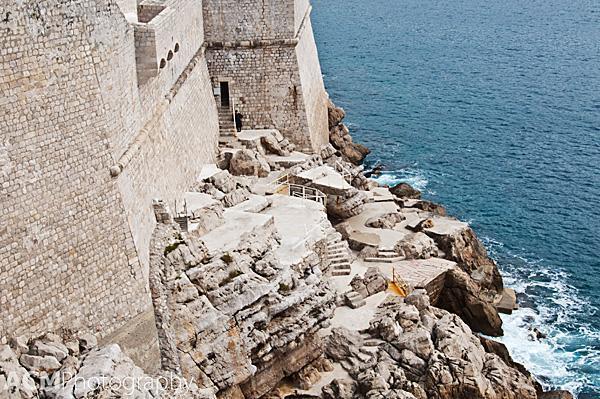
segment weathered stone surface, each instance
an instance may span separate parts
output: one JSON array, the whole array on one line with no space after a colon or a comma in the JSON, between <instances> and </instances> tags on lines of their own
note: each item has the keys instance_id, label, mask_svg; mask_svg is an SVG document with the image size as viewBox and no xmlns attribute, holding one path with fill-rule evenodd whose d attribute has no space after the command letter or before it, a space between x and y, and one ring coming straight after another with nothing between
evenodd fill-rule
<instances>
[{"instance_id":1,"label":"weathered stone surface","mask_svg":"<svg viewBox=\"0 0 600 399\"><path fill-rule=\"evenodd\" d=\"M351 287L365 298L380 292L387 290L389 282L377 267L370 267L365 273L364 277L357 275L354 277L350 283Z\"/></svg>"},{"instance_id":2,"label":"weathered stone surface","mask_svg":"<svg viewBox=\"0 0 600 399\"><path fill-rule=\"evenodd\" d=\"M407 183L400 183L390 188L390 192L400 198L418 199L421 197L421 193L419 190L415 189Z\"/></svg>"},{"instance_id":3,"label":"weathered stone surface","mask_svg":"<svg viewBox=\"0 0 600 399\"><path fill-rule=\"evenodd\" d=\"M424 290L418 290L405 299L390 296L379 308L368 331L369 336L385 341L374 350L366 351L363 346L364 342L357 334L341 329L334 330L327 342L326 353L335 361L341 364L354 381L345 382L344 387L355 387L345 391L347 396L353 399L363 398L474 399L537 399L535 383L531 377L508 365L497 354L486 353L479 340L458 316L430 306ZM339 392L339 384L335 382L323 389L323 397L331 397Z\"/></svg>"},{"instance_id":4,"label":"weathered stone surface","mask_svg":"<svg viewBox=\"0 0 600 399\"><path fill-rule=\"evenodd\" d=\"M334 218L341 219L346 219L361 213L364 208L364 204L367 202L368 198L364 191L360 191L355 189L352 189L343 195L328 199L327 206L327 213Z\"/></svg>"},{"instance_id":5,"label":"weathered stone surface","mask_svg":"<svg viewBox=\"0 0 600 399\"><path fill-rule=\"evenodd\" d=\"M364 159L371 151L363 145L353 142L352 138L349 133L348 129L342 122L345 115L344 111L340 108L337 107L330 101L328 105L329 125L329 138L330 142L336 150L339 150L344 158L357 165L362 163Z\"/></svg>"},{"instance_id":6,"label":"weathered stone surface","mask_svg":"<svg viewBox=\"0 0 600 399\"><path fill-rule=\"evenodd\" d=\"M153 290L161 294L155 298L155 306L160 303L158 320L170 320L161 336L161 345L172 349L164 354L174 369L180 369L186 378L192 378L198 385L218 391L229 390L239 385L247 397L259 397L275 387L281 379L298 372L321 354L320 344L314 338L317 330L331 317L335 303L335 295L326 283L319 278L321 272L314 267L319 264L319 258L314 252L295 265L283 265L274 254L280 243L275 230L268 230L242 238L235 250L219 254L198 253L192 268L180 257L164 259L163 251L157 246L156 259L161 282L153 282ZM197 238L184 236L177 250L191 246ZM172 234L159 227L155 241L160 242ZM165 267L167 259L170 265Z\"/></svg>"},{"instance_id":7,"label":"weathered stone surface","mask_svg":"<svg viewBox=\"0 0 600 399\"><path fill-rule=\"evenodd\" d=\"M38 397L38 390L34 380L30 375L27 370L20 365L17 359L17 354L7 345L0 345L0 398L15 399L32 399Z\"/></svg>"},{"instance_id":8,"label":"weathered stone surface","mask_svg":"<svg viewBox=\"0 0 600 399\"><path fill-rule=\"evenodd\" d=\"M398 253L404 254L407 259L427 259L438 254L438 249L433 240L425 234L421 232L417 232L409 235L401 241L396 244L395 249Z\"/></svg>"},{"instance_id":9,"label":"weathered stone surface","mask_svg":"<svg viewBox=\"0 0 600 399\"><path fill-rule=\"evenodd\" d=\"M271 170L267 160L259 153L246 149L241 149L234 154L230 162L229 170L232 174L237 176L242 175L253 176L266 177Z\"/></svg>"},{"instance_id":10,"label":"weathered stone surface","mask_svg":"<svg viewBox=\"0 0 600 399\"><path fill-rule=\"evenodd\" d=\"M439 306L460 316L474 331L481 332L487 335L494 336L499 336L503 335L502 322L493 304L481 298L481 289L475 281L466 273L459 269L454 269L447 272L446 276L445 285L440 296Z\"/></svg>"},{"instance_id":11,"label":"weathered stone surface","mask_svg":"<svg viewBox=\"0 0 600 399\"><path fill-rule=\"evenodd\" d=\"M61 364L55 357L51 356L39 356L24 354L19 358L20 363L28 370L35 376L41 376L45 374L50 374L57 370L61 368Z\"/></svg>"},{"instance_id":12,"label":"weathered stone surface","mask_svg":"<svg viewBox=\"0 0 600 399\"><path fill-rule=\"evenodd\" d=\"M386 229L393 229L396 224L406 219L402 214L395 212L389 213L375 217L371 218L366 222L366 226L375 228Z\"/></svg>"}]
</instances>

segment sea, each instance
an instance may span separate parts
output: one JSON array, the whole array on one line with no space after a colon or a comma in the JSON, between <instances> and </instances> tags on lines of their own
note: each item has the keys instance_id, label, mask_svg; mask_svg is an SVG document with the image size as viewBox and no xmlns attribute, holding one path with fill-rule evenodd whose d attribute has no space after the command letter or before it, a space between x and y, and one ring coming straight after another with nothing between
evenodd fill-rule
<instances>
[{"instance_id":1,"label":"sea","mask_svg":"<svg viewBox=\"0 0 600 399\"><path fill-rule=\"evenodd\" d=\"M521 309L503 318L505 334L500 340L509 347L513 357L533 372L545 388L570 389L580 399L600 399L600 0L506 0L493 2L477 0L313 0L312 19L326 86L333 100L347 112L346 122L355 140L372 149L366 165L383 164L387 170L377 180L388 185L406 181L422 191L425 198L444 204L451 214L470 223L500 267L506 284L517 291ZM548 335L546 339L533 339L533 327Z\"/></svg>"}]
</instances>

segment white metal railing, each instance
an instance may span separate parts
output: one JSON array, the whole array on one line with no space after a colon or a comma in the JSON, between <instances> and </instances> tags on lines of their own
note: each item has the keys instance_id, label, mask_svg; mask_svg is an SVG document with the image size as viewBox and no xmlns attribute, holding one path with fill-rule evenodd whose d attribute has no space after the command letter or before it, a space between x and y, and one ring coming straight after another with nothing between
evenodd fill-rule
<instances>
[{"instance_id":1,"label":"white metal railing","mask_svg":"<svg viewBox=\"0 0 600 399\"><path fill-rule=\"evenodd\" d=\"M336 171L340 173L344 179L348 179L348 178L352 179L353 175L350 169L349 169L339 161L335 161L335 167Z\"/></svg>"},{"instance_id":2,"label":"white metal railing","mask_svg":"<svg viewBox=\"0 0 600 399\"><path fill-rule=\"evenodd\" d=\"M320 203L324 206L326 206L327 196L322 192L315 188L289 182L289 174L284 174L271 183L275 187L273 191L274 194L280 194L314 201Z\"/></svg>"}]
</instances>

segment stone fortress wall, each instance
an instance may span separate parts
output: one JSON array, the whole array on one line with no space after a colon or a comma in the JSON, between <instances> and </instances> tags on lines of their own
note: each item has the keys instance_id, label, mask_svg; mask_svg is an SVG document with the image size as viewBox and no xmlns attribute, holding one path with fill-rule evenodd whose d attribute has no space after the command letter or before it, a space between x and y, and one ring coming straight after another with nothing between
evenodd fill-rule
<instances>
[{"instance_id":1,"label":"stone fortress wall","mask_svg":"<svg viewBox=\"0 0 600 399\"><path fill-rule=\"evenodd\" d=\"M234 99L250 125L278 128L302 150L315 150L328 141L326 95L310 24L310 7L307 0L258 2L253 0L172 0L25 0L21 2L0 1L0 291L0 336L34 335L64 327L92 331L101 337L134 336L142 317L154 328L148 281L149 245L155 222L151 201L158 197L172 206L194 182L201 165L215 161L219 135L218 111L213 90L222 76L232 78ZM149 347L157 342L135 342L139 347Z\"/></svg>"},{"instance_id":2,"label":"stone fortress wall","mask_svg":"<svg viewBox=\"0 0 600 399\"><path fill-rule=\"evenodd\" d=\"M282 1L276 0L206 0L204 4L205 32L208 47L207 54L209 70L216 88L222 80L229 82L234 106L244 115L244 126L250 128L272 128L280 130L282 134L300 149L306 151L315 151L328 142L327 107L327 94L324 87L310 20L311 8L307 0Z\"/></svg>"},{"instance_id":3,"label":"stone fortress wall","mask_svg":"<svg viewBox=\"0 0 600 399\"><path fill-rule=\"evenodd\" d=\"M127 20L118 5L130 6L129 1L119 5L110 0L72 0L61 2L34 0L0 5L0 10L6 18L0 22L0 133L0 335L36 334L65 327L90 330L101 336L117 333L141 315L152 312L147 276L148 244L155 224L151 200L158 197L172 204L193 182L201 165L214 160L218 138L218 119L203 48L202 9L192 1L163 2L162 11L147 23ZM139 78L140 63L153 74Z\"/></svg>"}]
</instances>

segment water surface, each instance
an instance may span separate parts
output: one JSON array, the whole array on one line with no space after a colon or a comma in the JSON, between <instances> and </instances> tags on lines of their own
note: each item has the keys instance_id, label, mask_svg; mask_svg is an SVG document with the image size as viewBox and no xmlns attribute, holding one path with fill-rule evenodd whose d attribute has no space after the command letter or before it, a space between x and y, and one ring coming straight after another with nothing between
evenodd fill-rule
<instances>
[{"instance_id":1,"label":"water surface","mask_svg":"<svg viewBox=\"0 0 600 399\"><path fill-rule=\"evenodd\" d=\"M327 88L332 98L347 111L347 120L355 139L374 150L368 162L382 161L390 170L379 181L390 183L406 180L424 191L426 197L444 204L453 215L470 222L498 262L508 284L518 290L523 310L504 318L506 334L502 341L507 344L516 360L525 363L547 387L563 387L577 392L580 398L600 398L600 176L600 1L544 0L488 2L473 0L440 1L422 0L313 0L313 22ZM529 329L535 325L550 336L541 342L529 340Z\"/></svg>"}]
</instances>

